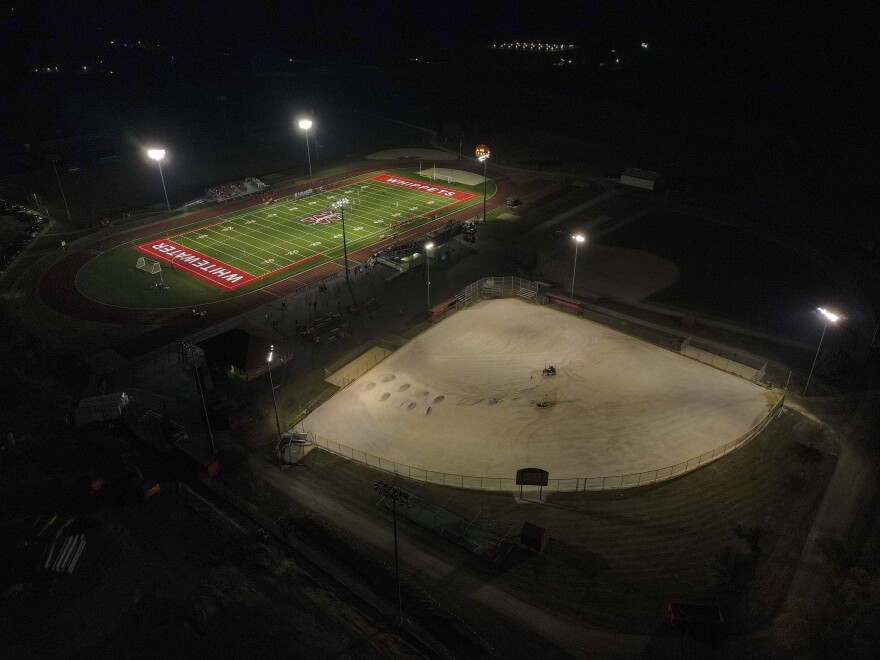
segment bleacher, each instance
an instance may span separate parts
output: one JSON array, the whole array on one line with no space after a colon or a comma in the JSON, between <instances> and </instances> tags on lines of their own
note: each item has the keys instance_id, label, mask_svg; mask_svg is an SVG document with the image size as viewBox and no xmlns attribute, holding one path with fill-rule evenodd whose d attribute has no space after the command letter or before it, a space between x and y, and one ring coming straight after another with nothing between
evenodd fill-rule
<instances>
[{"instance_id":1,"label":"bleacher","mask_svg":"<svg viewBox=\"0 0 880 660\"><path fill-rule=\"evenodd\" d=\"M209 199L216 202L221 202L263 191L269 186L255 177L250 177L246 179L230 183L219 185L205 190L206 196Z\"/></svg>"}]
</instances>

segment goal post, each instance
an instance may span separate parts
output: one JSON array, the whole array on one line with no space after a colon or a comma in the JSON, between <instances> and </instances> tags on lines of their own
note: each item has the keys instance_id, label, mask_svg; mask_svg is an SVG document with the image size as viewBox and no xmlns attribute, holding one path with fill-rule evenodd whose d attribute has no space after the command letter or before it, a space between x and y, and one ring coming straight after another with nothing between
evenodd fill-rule
<instances>
[{"instance_id":1,"label":"goal post","mask_svg":"<svg viewBox=\"0 0 880 660\"><path fill-rule=\"evenodd\" d=\"M161 271L161 264L157 261L143 257L139 257L137 261L136 268L144 271L152 275L158 274L159 276L160 282L163 282Z\"/></svg>"},{"instance_id":2,"label":"goal post","mask_svg":"<svg viewBox=\"0 0 880 660\"><path fill-rule=\"evenodd\" d=\"M151 274L161 273L161 266L160 262L142 257L140 257L137 262L137 269L143 270Z\"/></svg>"}]
</instances>

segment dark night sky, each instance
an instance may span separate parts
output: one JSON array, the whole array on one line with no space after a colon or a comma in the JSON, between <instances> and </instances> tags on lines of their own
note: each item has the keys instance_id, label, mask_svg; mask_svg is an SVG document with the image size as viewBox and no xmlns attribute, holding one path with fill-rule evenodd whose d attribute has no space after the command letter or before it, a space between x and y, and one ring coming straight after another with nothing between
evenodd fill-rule
<instances>
[{"instance_id":1,"label":"dark night sky","mask_svg":"<svg viewBox=\"0 0 880 660\"><path fill-rule=\"evenodd\" d=\"M628 91L615 83L598 88L585 72L557 78L555 91L545 74L524 75L516 101L553 92L557 110L569 109L573 126L578 127L578 110L604 103L644 103L646 112L675 114L681 106L695 118L720 115L753 125L776 124L786 144L829 169L856 168L874 153L872 91L876 60L876 11L850 3L830 4L826 9L800 3L694 1L674 2L587 0L578 3L487 0L480 2L454 0L432 3L397 0L297 2L293 1L243 2L195 0L130 2L35 0L25 4L9 3L0 11L6 56L0 59L0 110L6 119L0 129L0 144L9 145L95 129L95 112L70 109L89 106L82 99L101 97L110 117L129 107L149 106L156 94L174 95L176 107L185 108L190 88L192 108L222 92L242 104L253 86L255 69L270 70L291 58L302 69L341 65L376 66L389 70L415 56L449 63L430 75L450 77L449 71L466 72L474 89L451 98L442 87L427 99L428 87L399 91L412 110L420 103L463 105L479 84L483 73L465 65L476 49L500 40L558 41L577 44L584 58L620 46L638 49L638 42L649 41L654 65L647 73L631 75ZM161 44L128 69L131 73L111 84L96 76L53 80L33 74L33 68L57 63L69 70L107 58L117 70L126 63L124 48L108 46L110 40ZM408 78L381 75L400 84ZM538 103L531 110L546 113Z\"/></svg>"},{"instance_id":2,"label":"dark night sky","mask_svg":"<svg viewBox=\"0 0 880 660\"><path fill-rule=\"evenodd\" d=\"M442 51L505 39L573 41L585 46L647 40L666 50L699 55L708 73L714 67L726 76L748 79L767 77L767 85L780 91L814 85L813 93L822 100L841 93L857 94L857 77L871 70L876 38L869 31L875 17L866 10L846 9L848 2L824 12L797 2L780 9L777 3L672 2L668 3L587 0L579 3L488 0L480 3L450 0L438 4L397 0L297 2L160 1L116 2L37 0L26 4L9 3L3 10L5 49L18 57L4 57L7 79L15 84L18 65L40 66L53 59L73 61L100 52L100 44L113 37L159 41L165 51L206 58L219 50L309 57L310 52L329 55L352 51L367 57L391 46L402 51Z\"/></svg>"},{"instance_id":3,"label":"dark night sky","mask_svg":"<svg viewBox=\"0 0 880 660\"><path fill-rule=\"evenodd\" d=\"M157 1L124 2L36 0L27 4L8 3L3 9L5 50L13 57L2 57L7 91L13 93L25 70L55 61L72 63L100 55L109 38L158 41L163 52L194 59L209 58L220 51L236 54L330 59L344 55L370 59L380 53L450 54L454 50L505 39L571 41L588 48L647 40L671 58L688 58L690 67L699 63L707 77L714 75L780 97L832 107L841 100L864 101L868 99L867 75L872 72L877 39L870 31L876 17L872 10L847 9L848 2L821 12L813 5L758 2L733 4L713 1L659 3L642 1L529 2L525 0L470 2L450 0L440 3L410 2L399 0L297 2Z\"/></svg>"}]
</instances>

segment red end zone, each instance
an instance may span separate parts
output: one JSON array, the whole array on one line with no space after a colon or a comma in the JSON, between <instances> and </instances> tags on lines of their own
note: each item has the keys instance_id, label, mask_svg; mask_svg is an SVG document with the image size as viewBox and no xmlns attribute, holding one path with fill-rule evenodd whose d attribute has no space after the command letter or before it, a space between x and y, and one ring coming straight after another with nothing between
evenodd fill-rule
<instances>
[{"instance_id":1,"label":"red end zone","mask_svg":"<svg viewBox=\"0 0 880 660\"><path fill-rule=\"evenodd\" d=\"M236 289L279 272L293 268L323 256L323 253L318 253L260 276L255 276L247 272L180 245L166 238L152 241L133 246L137 250L153 258L183 270L215 286L229 290Z\"/></svg>"},{"instance_id":2,"label":"red end zone","mask_svg":"<svg viewBox=\"0 0 880 660\"><path fill-rule=\"evenodd\" d=\"M153 258L183 270L213 285L226 289L234 289L248 284L259 278L251 274L196 251L184 247L168 239L158 239L134 246L135 249Z\"/></svg>"},{"instance_id":3,"label":"red end zone","mask_svg":"<svg viewBox=\"0 0 880 660\"><path fill-rule=\"evenodd\" d=\"M376 181L424 192L438 196L448 200L461 201L465 201L473 198L477 196L476 194L412 180L402 177L386 174L380 174L370 178Z\"/></svg>"}]
</instances>

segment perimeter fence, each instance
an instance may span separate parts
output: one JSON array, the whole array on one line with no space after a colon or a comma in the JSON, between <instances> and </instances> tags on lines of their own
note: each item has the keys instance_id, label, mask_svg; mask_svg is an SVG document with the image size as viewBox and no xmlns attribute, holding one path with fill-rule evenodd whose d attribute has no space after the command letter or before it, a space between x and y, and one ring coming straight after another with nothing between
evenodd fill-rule
<instances>
[{"instance_id":1,"label":"perimeter fence","mask_svg":"<svg viewBox=\"0 0 880 660\"><path fill-rule=\"evenodd\" d=\"M621 475L550 478L545 488L552 492L577 492L631 488L661 482L687 474L743 446L760 434L784 407L784 394L757 423L748 430L716 448L676 464L656 469ZM401 477L434 484L478 490L501 491L514 491L519 489L515 477L494 477L454 474L429 470L393 461L343 444L307 429L307 438L315 445L340 456Z\"/></svg>"},{"instance_id":2,"label":"perimeter fence","mask_svg":"<svg viewBox=\"0 0 880 660\"><path fill-rule=\"evenodd\" d=\"M532 303L549 305L599 323L671 351L684 355L765 386L767 363L758 366L753 356L745 356L721 345L681 336L673 332L639 323L637 319L603 311L566 297L540 294L542 284L513 276L483 278L467 286L455 296L456 305L450 305L444 313L453 313L483 300L516 297ZM631 488L665 481L691 472L741 447L761 433L784 408L785 392L751 428L711 450L672 465L640 472L618 475L551 478L546 487L549 491L568 492ZM310 442L330 452L392 474L422 482L478 490L511 491L519 489L514 477L494 477L454 474L420 468L381 457L349 446L306 429ZM432 324L427 322L418 326L419 333ZM390 352L400 347L385 345Z\"/></svg>"}]
</instances>

